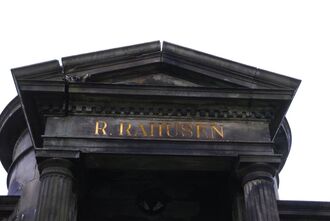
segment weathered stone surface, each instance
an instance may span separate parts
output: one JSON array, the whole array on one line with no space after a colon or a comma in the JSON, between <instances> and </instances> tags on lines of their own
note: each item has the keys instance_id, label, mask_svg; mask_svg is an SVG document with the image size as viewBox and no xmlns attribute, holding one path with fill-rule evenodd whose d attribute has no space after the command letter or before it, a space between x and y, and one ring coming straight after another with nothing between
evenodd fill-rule
<instances>
[{"instance_id":1,"label":"weathered stone surface","mask_svg":"<svg viewBox=\"0 0 330 221\"><path fill-rule=\"evenodd\" d=\"M10 194L20 194L21 198L11 217L28 221L105 220L130 220L209 221L222 220L243 221L244 217L249 221L279 221L276 200L276 190L273 181L284 164L290 150L291 134L285 115L300 83L298 80L165 42L162 46L158 41L148 43L63 58L62 65L56 60L19 68L12 70L19 97L8 106L0 118L0 157L9 173ZM240 183L233 176L236 172L242 179ZM32 157L35 161L27 163L28 157Z\"/></svg>"}]
</instances>

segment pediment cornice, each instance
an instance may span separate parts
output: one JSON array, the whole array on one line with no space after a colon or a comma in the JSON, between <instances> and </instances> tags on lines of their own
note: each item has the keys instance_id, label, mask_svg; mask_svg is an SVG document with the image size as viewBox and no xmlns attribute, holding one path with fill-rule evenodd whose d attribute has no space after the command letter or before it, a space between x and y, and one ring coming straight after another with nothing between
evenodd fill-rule
<instances>
[{"instance_id":1,"label":"pediment cornice","mask_svg":"<svg viewBox=\"0 0 330 221\"><path fill-rule=\"evenodd\" d=\"M166 80L179 81L186 82L187 85L178 83L181 87L194 85L194 86L218 88L237 88L260 89L276 89L291 90L294 94L300 84L300 80L295 79L225 59L187 48L166 42L162 44L158 41L148 43L96 52L62 58L62 67L56 60L20 68L13 69L14 78L18 81L40 82L48 82L55 81L62 84L85 83L114 84L120 84L120 83L136 85L143 77L152 78L153 75L159 75L168 76ZM159 81L159 86L166 86L163 81ZM157 86L157 81L153 81L153 86Z\"/></svg>"}]
</instances>

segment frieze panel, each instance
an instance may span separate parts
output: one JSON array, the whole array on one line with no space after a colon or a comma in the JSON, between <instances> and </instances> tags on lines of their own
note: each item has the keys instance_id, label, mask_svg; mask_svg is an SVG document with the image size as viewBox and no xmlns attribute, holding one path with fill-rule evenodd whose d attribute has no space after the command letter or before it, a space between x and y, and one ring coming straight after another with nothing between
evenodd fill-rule
<instances>
[{"instance_id":1,"label":"frieze panel","mask_svg":"<svg viewBox=\"0 0 330 221\"><path fill-rule=\"evenodd\" d=\"M230 141L249 142L269 142L270 138L269 134L268 123L263 121L232 121L179 119L148 117L103 117L71 116L66 117L48 117L44 138L75 138L98 139L133 139L156 140L173 140L178 141L182 140L226 142Z\"/></svg>"}]
</instances>

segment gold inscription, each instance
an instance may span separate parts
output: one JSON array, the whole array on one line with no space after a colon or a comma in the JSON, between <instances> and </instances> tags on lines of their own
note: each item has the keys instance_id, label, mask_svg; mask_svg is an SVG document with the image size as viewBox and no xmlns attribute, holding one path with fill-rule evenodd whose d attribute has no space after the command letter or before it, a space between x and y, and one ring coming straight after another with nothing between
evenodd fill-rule
<instances>
[{"instance_id":1,"label":"gold inscription","mask_svg":"<svg viewBox=\"0 0 330 221\"><path fill-rule=\"evenodd\" d=\"M150 137L154 137L154 124L152 123L150 123Z\"/></svg>"},{"instance_id":2,"label":"gold inscription","mask_svg":"<svg viewBox=\"0 0 330 221\"><path fill-rule=\"evenodd\" d=\"M160 139L176 139L199 140L219 140L224 139L224 128L222 124L214 122L177 122L155 121L129 120L116 121L104 120L99 120L95 122L95 130L94 135L100 136L123 137L149 138Z\"/></svg>"},{"instance_id":3,"label":"gold inscription","mask_svg":"<svg viewBox=\"0 0 330 221\"><path fill-rule=\"evenodd\" d=\"M101 129L102 135L107 135L106 131L107 125L108 124L104 121L96 121L95 130L95 135L100 135L99 133Z\"/></svg>"},{"instance_id":4,"label":"gold inscription","mask_svg":"<svg viewBox=\"0 0 330 221\"><path fill-rule=\"evenodd\" d=\"M148 135L145 129L143 124L138 124L137 131L136 129L135 136L137 136L142 133L143 136L145 137L149 136Z\"/></svg>"},{"instance_id":5,"label":"gold inscription","mask_svg":"<svg viewBox=\"0 0 330 221\"><path fill-rule=\"evenodd\" d=\"M159 137L162 137L162 124L160 123L158 124L159 128L158 126L159 134L158 132Z\"/></svg>"},{"instance_id":6,"label":"gold inscription","mask_svg":"<svg viewBox=\"0 0 330 221\"><path fill-rule=\"evenodd\" d=\"M217 127L217 126L213 124L212 126L211 124L211 129L212 139L213 139L215 138L214 133L215 132L219 137L224 138L224 133L222 125L221 127Z\"/></svg>"},{"instance_id":7,"label":"gold inscription","mask_svg":"<svg viewBox=\"0 0 330 221\"><path fill-rule=\"evenodd\" d=\"M193 136L193 129L191 124L181 124L181 131L182 137L188 137L192 138Z\"/></svg>"},{"instance_id":8,"label":"gold inscription","mask_svg":"<svg viewBox=\"0 0 330 221\"><path fill-rule=\"evenodd\" d=\"M178 132L176 125L177 127L176 123L175 126L174 126L170 124L166 124L166 133L167 137L177 137L178 133Z\"/></svg>"},{"instance_id":9,"label":"gold inscription","mask_svg":"<svg viewBox=\"0 0 330 221\"><path fill-rule=\"evenodd\" d=\"M132 127L133 126L129 123L127 123L127 126L125 130L125 122L121 122L119 128L119 136L132 136L131 131L130 131Z\"/></svg>"}]
</instances>

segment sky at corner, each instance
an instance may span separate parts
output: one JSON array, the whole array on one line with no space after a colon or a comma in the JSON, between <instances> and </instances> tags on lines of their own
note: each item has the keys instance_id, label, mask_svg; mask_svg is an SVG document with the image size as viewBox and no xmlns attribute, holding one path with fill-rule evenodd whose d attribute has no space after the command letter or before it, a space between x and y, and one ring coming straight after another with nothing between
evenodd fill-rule
<instances>
[{"instance_id":1,"label":"sky at corner","mask_svg":"<svg viewBox=\"0 0 330 221\"><path fill-rule=\"evenodd\" d=\"M287 114L292 131L293 141L290 154L284 167L280 174L280 185L279 190L280 200L299 200L330 201L330 158L329 131L330 119L328 115L330 104L330 12L330 1L324 1L214 1L167 1L147 0L135 1L131 0L113 1L0 1L0 70L1 74L0 87L0 112L17 94L9 69L73 55L158 40L166 41L267 70L300 79L302 82ZM6 173L0 164L0 195L6 195Z\"/></svg>"}]
</instances>

